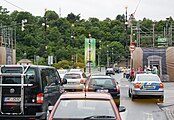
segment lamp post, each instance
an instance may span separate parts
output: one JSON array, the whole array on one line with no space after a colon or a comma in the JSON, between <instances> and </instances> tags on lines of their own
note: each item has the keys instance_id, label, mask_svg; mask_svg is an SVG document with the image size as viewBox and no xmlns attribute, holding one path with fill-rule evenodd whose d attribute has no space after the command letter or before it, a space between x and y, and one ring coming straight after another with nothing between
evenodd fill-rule
<instances>
[{"instance_id":1,"label":"lamp post","mask_svg":"<svg viewBox=\"0 0 174 120\"><path fill-rule=\"evenodd\" d=\"M91 34L89 34L89 57L88 55L89 59L88 61L89 65L89 75L91 72L91 39L90 41L91 37Z\"/></svg>"},{"instance_id":2,"label":"lamp post","mask_svg":"<svg viewBox=\"0 0 174 120\"><path fill-rule=\"evenodd\" d=\"M109 56L108 45L107 46L107 67L109 67Z\"/></svg>"},{"instance_id":3,"label":"lamp post","mask_svg":"<svg viewBox=\"0 0 174 120\"><path fill-rule=\"evenodd\" d=\"M125 24L126 34L125 38L126 36L126 51L127 49L128 46L127 41L127 29L128 25L127 16L127 9L128 7L126 5L125 10L126 8L126 13ZM128 66L128 53L126 52L126 66Z\"/></svg>"},{"instance_id":4,"label":"lamp post","mask_svg":"<svg viewBox=\"0 0 174 120\"><path fill-rule=\"evenodd\" d=\"M99 44L98 57L98 65L99 71L101 71L100 62L100 53L101 47L100 46L101 40L100 39Z\"/></svg>"},{"instance_id":5,"label":"lamp post","mask_svg":"<svg viewBox=\"0 0 174 120\"><path fill-rule=\"evenodd\" d=\"M72 33L71 37L72 41L72 58L73 68L74 66L74 59L75 61L74 56L74 51L75 43L74 39L75 41L74 30L72 29ZM74 24L72 24L72 28L74 27Z\"/></svg>"}]
</instances>

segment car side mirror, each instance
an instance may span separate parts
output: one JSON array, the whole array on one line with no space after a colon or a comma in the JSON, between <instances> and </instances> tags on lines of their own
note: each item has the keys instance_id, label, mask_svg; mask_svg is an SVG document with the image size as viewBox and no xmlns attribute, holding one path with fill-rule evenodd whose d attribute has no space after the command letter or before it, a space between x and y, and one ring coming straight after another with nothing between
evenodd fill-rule
<instances>
[{"instance_id":1,"label":"car side mirror","mask_svg":"<svg viewBox=\"0 0 174 120\"><path fill-rule=\"evenodd\" d=\"M118 110L120 111L118 112L125 112L126 110L127 109L123 106L119 106Z\"/></svg>"},{"instance_id":2,"label":"car side mirror","mask_svg":"<svg viewBox=\"0 0 174 120\"><path fill-rule=\"evenodd\" d=\"M65 78L63 78L61 82L61 85L66 84L67 84L67 79Z\"/></svg>"}]
</instances>

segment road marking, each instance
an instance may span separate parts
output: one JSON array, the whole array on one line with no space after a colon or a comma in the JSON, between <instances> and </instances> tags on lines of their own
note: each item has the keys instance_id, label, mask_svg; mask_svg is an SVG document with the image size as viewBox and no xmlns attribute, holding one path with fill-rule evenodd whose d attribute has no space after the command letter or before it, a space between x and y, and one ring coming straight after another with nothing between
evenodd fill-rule
<instances>
[{"instance_id":1,"label":"road marking","mask_svg":"<svg viewBox=\"0 0 174 120\"><path fill-rule=\"evenodd\" d=\"M142 113L145 115L144 120L153 120L153 116L152 113L144 113L146 112Z\"/></svg>"}]
</instances>

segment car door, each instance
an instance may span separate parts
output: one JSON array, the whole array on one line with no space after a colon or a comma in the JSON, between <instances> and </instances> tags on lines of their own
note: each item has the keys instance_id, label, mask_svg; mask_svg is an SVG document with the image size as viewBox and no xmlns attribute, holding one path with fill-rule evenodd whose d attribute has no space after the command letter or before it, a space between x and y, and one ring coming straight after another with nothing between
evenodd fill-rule
<instances>
[{"instance_id":1,"label":"car door","mask_svg":"<svg viewBox=\"0 0 174 120\"><path fill-rule=\"evenodd\" d=\"M60 94L61 94L59 90L60 90L60 78L57 71L55 69L49 68L45 68L47 69L42 69L41 74L42 79L43 83L44 91L44 99L49 103L53 105L54 105L58 98L59 98Z\"/></svg>"}]
</instances>

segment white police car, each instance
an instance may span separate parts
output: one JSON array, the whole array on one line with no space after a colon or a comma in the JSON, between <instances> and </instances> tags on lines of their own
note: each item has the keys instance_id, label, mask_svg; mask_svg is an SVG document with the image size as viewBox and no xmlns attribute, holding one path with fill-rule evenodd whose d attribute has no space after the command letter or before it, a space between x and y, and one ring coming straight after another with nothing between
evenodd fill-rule
<instances>
[{"instance_id":1,"label":"white police car","mask_svg":"<svg viewBox=\"0 0 174 120\"><path fill-rule=\"evenodd\" d=\"M128 92L129 97L133 100L132 101L136 98L134 97L145 96L151 96L159 98L160 102L163 102L164 98L164 86L157 74L136 74L136 75L132 81L131 80Z\"/></svg>"}]
</instances>

